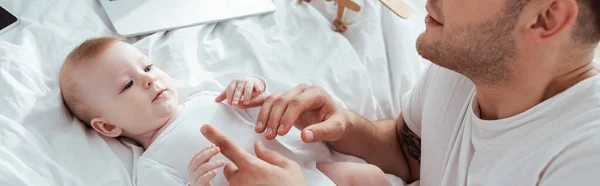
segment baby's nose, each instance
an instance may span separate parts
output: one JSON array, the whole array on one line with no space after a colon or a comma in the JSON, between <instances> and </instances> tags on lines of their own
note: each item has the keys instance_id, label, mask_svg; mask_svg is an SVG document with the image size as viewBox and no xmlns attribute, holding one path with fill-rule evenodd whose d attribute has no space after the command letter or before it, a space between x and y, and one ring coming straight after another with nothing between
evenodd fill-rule
<instances>
[{"instance_id":1,"label":"baby's nose","mask_svg":"<svg viewBox=\"0 0 600 186\"><path fill-rule=\"evenodd\" d=\"M148 86L146 87L151 87L153 85L154 81L155 80L151 80L149 81L148 81L146 85Z\"/></svg>"}]
</instances>

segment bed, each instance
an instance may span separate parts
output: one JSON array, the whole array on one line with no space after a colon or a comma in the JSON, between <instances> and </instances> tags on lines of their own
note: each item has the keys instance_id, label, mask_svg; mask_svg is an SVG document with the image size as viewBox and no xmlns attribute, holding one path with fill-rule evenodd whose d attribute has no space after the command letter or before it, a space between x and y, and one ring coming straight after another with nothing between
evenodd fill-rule
<instances>
[{"instance_id":1,"label":"bed","mask_svg":"<svg viewBox=\"0 0 600 186\"><path fill-rule=\"evenodd\" d=\"M332 3L319 0L301 4L296 0L274 0L277 10L271 14L251 17L213 24L197 26L123 39L148 55L155 65L161 68L173 78L179 90L181 99L201 90L221 91L231 78L243 75L260 75L268 81L270 93L285 90L302 82L321 86L332 95L341 106L356 112L370 119L395 118L400 111L400 96L412 87L428 63L417 54L414 45L416 38L424 28L424 0L405 0L414 11L408 19L399 18L375 0L355 0L363 9L359 12L346 12L345 17L349 30L343 34L332 32L331 21L335 17L336 7ZM142 152L141 148L128 142L104 137L83 126L67 112L61 101L58 85L58 71L65 57L71 49L88 37L117 36L97 0L0 0L0 4L17 15L21 21L17 27L0 36L0 168L0 185L134 185L131 180L133 163ZM388 174L394 185L403 185L402 181Z\"/></svg>"}]
</instances>

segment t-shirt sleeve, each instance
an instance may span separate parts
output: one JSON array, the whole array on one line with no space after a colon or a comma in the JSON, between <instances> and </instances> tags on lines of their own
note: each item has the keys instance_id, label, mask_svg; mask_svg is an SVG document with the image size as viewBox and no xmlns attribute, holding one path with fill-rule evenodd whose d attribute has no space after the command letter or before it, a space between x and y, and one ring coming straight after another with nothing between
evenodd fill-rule
<instances>
[{"instance_id":1,"label":"t-shirt sleeve","mask_svg":"<svg viewBox=\"0 0 600 186\"><path fill-rule=\"evenodd\" d=\"M158 163L148 158L140 157L137 163L136 168L136 178L134 181L140 186L186 186L188 183L187 179L185 178L172 168Z\"/></svg>"},{"instance_id":2,"label":"t-shirt sleeve","mask_svg":"<svg viewBox=\"0 0 600 186\"><path fill-rule=\"evenodd\" d=\"M597 136L573 143L573 145L566 149L551 162L542 173L538 186L563 186L567 185L588 186L597 185L600 178L600 136L596 135Z\"/></svg>"},{"instance_id":3,"label":"t-shirt sleeve","mask_svg":"<svg viewBox=\"0 0 600 186\"><path fill-rule=\"evenodd\" d=\"M413 132L421 137L421 124L423 108L423 98L425 97L427 86L429 86L433 67L430 65L419 82L415 86L412 90L407 92L402 98L401 109L404 121Z\"/></svg>"}]
</instances>

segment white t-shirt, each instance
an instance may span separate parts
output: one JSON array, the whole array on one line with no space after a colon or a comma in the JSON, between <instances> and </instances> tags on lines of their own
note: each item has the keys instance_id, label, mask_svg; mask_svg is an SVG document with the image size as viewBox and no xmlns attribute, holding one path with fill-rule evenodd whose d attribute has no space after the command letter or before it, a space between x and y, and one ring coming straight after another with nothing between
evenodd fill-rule
<instances>
[{"instance_id":1,"label":"white t-shirt","mask_svg":"<svg viewBox=\"0 0 600 186\"><path fill-rule=\"evenodd\" d=\"M447 185L451 186L474 185L481 186L548 185L564 186L569 185L599 185L600 175L600 75L589 78L524 112L509 118L498 120L481 120L478 116L478 104L475 94L474 84L464 76L433 64L427 71L422 80L414 89L403 97L402 109L404 120L412 131L421 137L421 178L420 185L427 186Z\"/></svg>"},{"instance_id":2,"label":"white t-shirt","mask_svg":"<svg viewBox=\"0 0 600 186\"><path fill-rule=\"evenodd\" d=\"M316 162L332 162L336 158L324 143L305 144L300 139L298 130L292 128L290 135L280 136L271 141L265 140L263 135L256 134L253 129L259 109L241 109L222 103L218 103L214 101L218 93L203 92L193 95L184 102L185 106L181 114L165 129L136 161L134 171L134 182L141 186L169 186L184 185L188 183L187 166L192 157L202 149L211 144L200 132L200 127L204 124L211 124L232 139L238 145L248 152L254 155L253 145L257 141L262 141L267 148L276 151L300 164L303 168L303 172L308 183L312 185L333 185L332 181L316 169ZM221 168L213 181L213 185L228 185ZM227 159L219 154L212 160Z\"/></svg>"}]
</instances>

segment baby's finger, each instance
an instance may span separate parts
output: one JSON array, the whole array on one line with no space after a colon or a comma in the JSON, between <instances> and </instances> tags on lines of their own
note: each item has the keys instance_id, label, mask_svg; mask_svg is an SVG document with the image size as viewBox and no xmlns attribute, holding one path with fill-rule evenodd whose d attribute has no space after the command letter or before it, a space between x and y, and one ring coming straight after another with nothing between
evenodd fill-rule
<instances>
[{"instance_id":1,"label":"baby's finger","mask_svg":"<svg viewBox=\"0 0 600 186\"><path fill-rule=\"evenodd\" d=\"M236 86L235 91L233 98L232 104L233 106L237 106L239 103L240 98L241 98L244 86L241 84L244 82L238 82Z\"/></svg>"},{"instance_id":2,"label":"baby's finger","mask_svg":"<svg viewBox=\"0 0 600 186\"><path fill-rule=\"evenodd\" d=\"M207 173L200 176L195 182L194 186L198 185L199 186L208 186L213 185L209 182L216 176L216 170L211 170L213 171L207 172Z\"/></svg>"},{"instance_id":3,"label":"baby's finger","mask_svg":"<svg viewBox=\"0 0 600 186\"><path fill-rule=\"evenodd\" d=\"M251 102L250 101L252 98L253 89L254 87L252 82L248 81L249 82L246 82L244 90L243 104L246 105L247 105Z\"/></svg>"},{"instance_id":4,"label":"baby's finger","mask_svg":"<svg viewBox=\"0 0 600 186\"><path fill-rule=\"evenodd\" d=\"M236 81L232 81L228 86L226 90L226 96L228 101L227 101L230 106L232 103L232 99L237 83Z\"/></svg>"},{"instance_id":5,"label":"baby's finger","mask_svg":"<svg viewBox=\"0 0 600 186\"><path fill-rule=\"evenodd\" d=\"M263 94L261 95L257 95L259 96L252 97L248 104L239 105L238 107L243 109L257 107L263 105L265 101L268 96Z\"/></svg>"},{"instance_id":6,"label":"baby's finger","mask_svg":"<svg viewBox=\"0 0 600 186\"><path fill-rule=\"evenodd\" d=\"M224 166L225 165L225 161L224 160L220 160L218 161L208 162L200 166L194 173L192 178L197 178L196 183L201 183L205 184L209 182L213 178L208 178L210 179L206 180L206 176L203 180L203 176L207 174L209 174L214 171L216 172L216 170L214 170Z\"/></svg>"},{"instance_id":7,"label":"baby's finger","mask_svg":"<svg viewBox=\"0 0 600 186\"><path fill-rule=\"evenodd\" d=\"M253 89L254 87L255 92L254 90L252 96L256 96L262 94L265 90L264 91L265 86L264 88L263 83L255 83Z\"/></svg>"},{"instance_id":8,"label":"baby's finger","mask_svg":"<svg viewBox=\"0 0 600 186\"><path fill-rule=\"evenodd\" d=\"M193 171L194 169L199 166L199 164L197 165L194 164L197 162L195 157L198 156L199 156L207 150L208 150L217 146L214 144L212 144L208 146L199 151L193 158L189 161L187 169L188 173L194 172ZM192 168L193 166L193 170Z\"/></svg>"},{"instance_id":9,"label":"baby's finger","mask_svg":"<svg viewBox=\"0 0 600 186\"><path fill-rule=\"evenodd\" d=\"M201 153L195 156L194 157L192 161L194 161L189 168L190 168L190 171L195 172L201 165L206 163L207 162L214 156L220 152L220 148L218 147L213 147L201 152Z\"/></svg>"}]
</instances>

